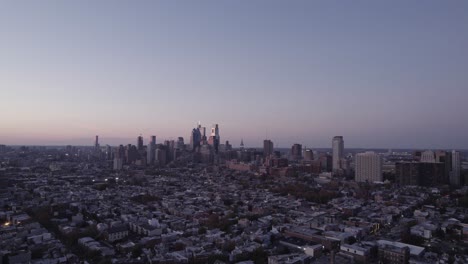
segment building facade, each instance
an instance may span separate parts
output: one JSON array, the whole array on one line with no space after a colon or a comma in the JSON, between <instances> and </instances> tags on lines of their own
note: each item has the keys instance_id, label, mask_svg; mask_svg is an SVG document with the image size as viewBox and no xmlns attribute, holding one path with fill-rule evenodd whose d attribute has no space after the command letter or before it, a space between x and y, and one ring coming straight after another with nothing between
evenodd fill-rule
<instances>
[{"instance_id":1,"label":"building facade","mask_svg":"<svg viewBox=\"0 0 468 264\"><path fill-rule=\"evenodd\" d=\"M381 156L374 152L366 152L362 153L356 154L355 165L355 180L358 182L366 182L366 181L370 182L383 181L382 174L382 160Z\"/></svg>"},{"instance_id":2,"label":"building facade","mask_svg":"<svg viewBox=\"0 0 468 264\"><path fill-rule=\"evenodd\" d=\"M344 156L344 141L342 136L335 136L332 141L332 168L334 172L339 171L341 168L341 160Z\"/></svg>"}]
</instances>

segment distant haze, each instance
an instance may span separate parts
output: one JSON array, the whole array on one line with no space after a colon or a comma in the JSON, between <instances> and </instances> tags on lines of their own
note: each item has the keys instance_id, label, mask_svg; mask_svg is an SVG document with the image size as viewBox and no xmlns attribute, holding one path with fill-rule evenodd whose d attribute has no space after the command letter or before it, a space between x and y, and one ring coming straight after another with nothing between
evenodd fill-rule
<instances>
[{"instance_id":1,"label":"distant haze","mask_svg":"<svg viewBox=\"0 0 468 264\"><path fill-rule=\"evenodd\" d=\"M222 143L227 139L237 148L242 137L246 146L261 146L265 137L272 139L276 147L288 147L295 142L312 147L330 147L332 136L344 135L345 147L418 148L468 148L468 1L176 1L166 1L4 1L0 9L0 144L79 145L92 145L96 134L101 136L101 144L135 143L138 135L142 134L146 144L153 133L160 140L182 137L188 142L191 129L200 121L209 130L212 124L219 123Z\"/></svg>"}]
</instances>

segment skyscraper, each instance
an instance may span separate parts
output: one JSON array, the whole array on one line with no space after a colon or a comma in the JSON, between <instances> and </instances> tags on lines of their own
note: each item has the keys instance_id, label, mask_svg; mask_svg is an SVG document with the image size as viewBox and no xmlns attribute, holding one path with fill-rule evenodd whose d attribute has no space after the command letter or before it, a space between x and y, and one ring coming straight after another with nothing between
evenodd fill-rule
<instances>
[{"instance_id":1,"label":"skyscraper","mask_svg":"<svg viewBox=\"0 0 468 264\"><path fill-rule=\"evenodd\" d=\"M382 175L382 160L381 156L374 152L370 151L368 152L356 154L355 165L355 181L359 182L363 182L367 181L370 182L381 181L383 180Z\"/></svg>"},{"instance_id":2,"label":"skyscraper","mask_svg":"<svg viewBox=\"0 0 468 264\"><path fill-rule=\"evenodd\" d=\"M334 172L339 171L341 168L341 159L343 158L344 154L344 141L342 136L335 136L332 141L332 168Z\"/></svg>"},{"instance_id":3,"label":"skyscraper","mask_svg":"<svg viewBox=\"0 0 468 264\"><path fill-rule=\"evenodd\" d=\"M314 160L314 155L312 150L310 149L306 149L302 152L304 153L303 156L304 160L310 161Z\"/></svg>"},{"instance_id":4,"label":"skyscraper","mask_svg":"<svg viewBox=\"0 0 468 264\"><path fill-rule=\"evenodd\" d=\"M142 151L144 148L143 142L143 138L140 134L140 136L138 136L137 141L137 147L138 151Z\"/></svg>"},{"instance_id":5,"label":"skyscraper","mask_svg":"<svg viewBox=\"0 0 468 264\"><path fill-rule=\"evenodd\" d=\"M97 134L95 137L95 145L94 145L96 150L100 148L99 141L99 137Z\"/></svg>"},{"instance_id":6,"label":"skyscraper","mask_svg":"<svg viewBox=\"0 0 468 264\"><path fill-rule=\"evenodd\" d=\"M265 141L264 139L263 150L263 155L265 158L269 156L274 153L273 152L274 146L272 141L267 139Z\"/></svg>"},{"instance_id":7,"label":"skyscraper","mask_svg":"<svg viewBox=\"0 0 468 264\"><path fill-rule=\"evenodd\" d=\"M448 184L448 182L445 178L445 169L443 163L415 162L397 162L395 168L395 178L396 182L400 185L408 185L431 186L438 186Z\"/></svg>"},{"instance_id":8,"label":"skyscraper","mask_svg":"<svg viewBox=\"0 0 468 264\"><path fill-rule=\"evenodd\" d=\"M460 175L461 161L460 152L453 150L452 153L452 168L450 174L450 184L455 186L459 186L460 184Z\"/></svg>"},{"instance_id":9,"label":"skyscraper","mask_svg":"<svg viewBox=\"0 0 468 264\"><path fill-rule=\"evenodd\" d=\"M106 145L106 160L112 160L112 149L110 145Z\"/></svg>"},{"instance_id":10,"label":"skyscraper","mask_svg":"<svg viewBox=\"0 0 468 264\"><path fill-rule=\"evenodd\" d=\"M158 165L160 166L164 166L166 163L166 151L165 146L161 146L156 149L156 152L155 157Z\"/></svg>"},{"instance_id":11,"label":"skyscraper","mask_svg":"<svg viewBox=\"0 0 468 264\"><path fill-rule=\"evenodd\" d=\"M114 151L113 168L115 170L121 170L123 165L123 160L125 153L125 151L123 145L120 145L117 149L116 147Z\"/></svg>"},{"instance_id":12,"label":"skyscraper","mask_svg":"<svg viewBox=\"0 0 468 264\"><path fill-rule=\"evenodd\" d=\"M155 160L156 142L156 136L152 135L154 136L151 136L150 142L148 146L147 155L147 163L150 164L154 164Z\"/></svg>"},{"instance_id":13,"label":"skyscraper","mask_svg":"<svg viewBox=\"0 0 468 264\"><path fill-rule=\"evenodd\" d=\"M219 129L218 124L214 124L211 130L211 135L208 141L208 144L212 145L216 154L217 152L218 154L220 141Z\"/></svg>"},{"instance_id":14,"label":"skyscraper","mask_svg":"<svg viewBox=\"0 0 468 264\"><path fill-rule=\"evenodd\" d=\"M199 147L200 147L201 138L200 125L198 125L198 127L193 129L191 133L190 141L190 145L193 152L194 151Z\"/></svg>"},{"instance_id":15,"label":"skyscraper","mask_svg":"<svg viewBox=\"0 0 468 264\"><path fill-rule=\"evenodd\" d=\"M303 145L295 143L297 144L293 144L293 146L291 148L291 158L294 160L300 160L302 157L302 146Z\"/></svg>"},{"instance_id":16,"label":"skyscraper","mask_svg":"<svg viewBox=\"0 0 468 264\"><path fill-rule=\"evenodd\" d=\"M181 150L185 149L184 138L182 137L178 137L177 144L177 149Z\"/></svg>"}]
</instances>

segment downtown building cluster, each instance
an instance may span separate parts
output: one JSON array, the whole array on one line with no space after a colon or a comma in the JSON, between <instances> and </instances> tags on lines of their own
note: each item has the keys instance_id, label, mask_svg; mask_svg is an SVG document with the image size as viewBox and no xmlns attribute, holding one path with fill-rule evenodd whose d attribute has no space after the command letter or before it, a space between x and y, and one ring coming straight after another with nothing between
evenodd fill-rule
<instances>
[{"instance_id":1,"label":"downtown building cluster","mask_svg":"<svg viewBox=\"0 0 468 264\"><path fill-rule=\"evenodd\" d=\"M206 127L202 127L200 123L191 131L189 144L185 144L183 136L176 140L166 140L161 144L156 144L156 136L151 136L148 144L144 145L143 136L138 136L136 145L121 145L115 148L108 146L103 150L100 146L96 135L95 146L96 155L113 161L113 170L121 170L126 166L148 166L163 167L173 162L188 160L208 164L214 164L225 163L229 168L242 171L252 171L264 174L275 175L292 175L301 172L315 173L327 178L334 176L344 176L353 177L356 182L385 182L384 176L390 166L390 173L395 175L395 182L401 185L435 186L446 184L453 186L460 186L463 181L461 173L461 152L440 150L436 151L415 151L411 159L399 160L394 160L389 153L378 153L374 151L356 152L345 151L343 135L332 137L331 152L319 152L303 146L298 143L293 144L289 152L285 153L275 150L273 141L269 139L264 140L262 150L251 148L245 148L242 140L239 148L234 149L229 142L221 143L218 123L213 125L208 137Z\"/></svg>"}]
</instances>

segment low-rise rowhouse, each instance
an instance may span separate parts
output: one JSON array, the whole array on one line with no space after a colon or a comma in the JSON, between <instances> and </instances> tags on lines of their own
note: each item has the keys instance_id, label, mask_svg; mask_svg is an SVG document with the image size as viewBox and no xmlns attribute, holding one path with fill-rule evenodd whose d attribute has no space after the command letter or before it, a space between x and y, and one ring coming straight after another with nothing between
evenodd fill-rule
<instances>
[{"instance_id":1,"label":"low-rise rowhouse","mask_svg":"<svg viewBox=\"0 0 468 264\"><path fill-rule=\"evenodd\" d=\"M123 225L118 225L120 226L114 226L109 228L105 233L105 237L107 241L112 242L116 241L121 240L127 237L129 232L127 226Z\"/></svg>"},{"instance_id":2,"label":"low-rise rowhouse","mask_svg":"<svg viewBox=\"0 0 468 264\"><path fill-rule=\"evenodd\" d=\"M129 223L130 230L133 232L139 234L137 235L152 236L157 236L162 234L162 228L145 223Z\"/></svg>"}]
</instances>

